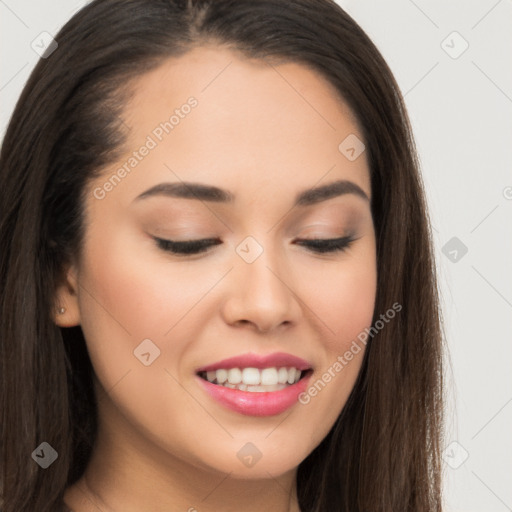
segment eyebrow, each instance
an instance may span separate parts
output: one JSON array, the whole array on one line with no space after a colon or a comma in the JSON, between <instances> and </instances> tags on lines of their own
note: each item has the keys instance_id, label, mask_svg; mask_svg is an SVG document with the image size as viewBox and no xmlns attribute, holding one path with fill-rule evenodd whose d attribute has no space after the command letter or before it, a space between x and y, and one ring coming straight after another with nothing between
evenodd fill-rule
<instances>
[{"instance_id":1,"label":"eyebrow","mask_svg":"<svg viewBox=\"0 0 512 512\"><path fill-rule=\"evenodd\" d=\"M199 183L187 182L178 182L174 183L161 183L152 187L136 197L136 200L157 196L161 196L199 200L226 203L232 203L235 199L235 195L228 191L217 187ZM365 191L354 182L346 180L338 180L333 182L301 191L296 197L294 202L294 206L306 206L315 204L329 199L347 194L353 194L366 200L371 201Z\"/></svg>"}]
</instances>

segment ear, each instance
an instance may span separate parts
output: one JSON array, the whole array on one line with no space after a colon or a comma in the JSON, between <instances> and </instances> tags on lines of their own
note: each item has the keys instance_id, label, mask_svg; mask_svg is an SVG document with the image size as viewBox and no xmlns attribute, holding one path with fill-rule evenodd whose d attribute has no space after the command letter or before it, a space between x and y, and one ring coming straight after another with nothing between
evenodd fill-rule
<instances>
[{"instance_id":1,"label":"ear","mask_svg":"<svg viewBox=\"0 0 512 512\"><path fill-rule=\"evenodd\" d=\"M80 312L78 300L78 286L77 273L74 265L71 265L65 269L63 277L55 292L56 301L55 302L55 309L53 313L54 322L61 327L72 327L80 324Z\"/></svg>"}]
</instances>

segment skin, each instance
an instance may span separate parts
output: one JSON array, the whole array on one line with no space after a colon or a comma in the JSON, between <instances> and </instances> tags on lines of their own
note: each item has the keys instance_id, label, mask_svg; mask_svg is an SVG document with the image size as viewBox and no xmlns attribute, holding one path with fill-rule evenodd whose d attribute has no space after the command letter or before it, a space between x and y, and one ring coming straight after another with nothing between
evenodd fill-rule
<instances>
[{"instance_id":1,"label":"skin","mask_svg":"<svg viewBox=\"0 0 512 512\"><path fill-rule=\"evenodd\" d=\"M196 367L240 354L286 352L307 359L314 369L313 383L346 351L360 332L371 325L376 293L375 236L369 201L355 194L345 194L305 207L291 205L299 191L343 178L357 184L371 199L371 187L366 153L350 162L337 148L350 133L364 139L352 114L327 81L304 66L293 63L274 65L247 59L224 47L202 46L177 59L171 59L134 82L134 94L122 116L130 131L125 155L89 186L86 203L86 234L79 261L72 262L66 273L67 279L57 290L59 304L67 309L54 319L59 326L81 325L95 373L99 420L98 440L84 476L65 492L65 502L76 512L141 511L298 511L295 480L297 467L328 433L345 404L357 376L365 350L361 350L307 405L296 404L282 414L266 417L251 417L228 410L208 396L195 379ZM199 104L101 200L93 194L145 141L148 135L193 95ZM162 196L134 199L155 184L180 181L199 182L229 190L236 197L232 204ZM160 249L151 236L179 240L219 237L223 242L196 256L177 256ZM300 238L336 238L352 233L357 238L345 251L319 254L292 242ZM234 249L249 235L264 249L254 263L246 263ZM151 339L161 354L147 367L132 353L143 339ZM263 454L255 465L246 468L236 454L249 441Z\"/></svg>"}]
</instances>

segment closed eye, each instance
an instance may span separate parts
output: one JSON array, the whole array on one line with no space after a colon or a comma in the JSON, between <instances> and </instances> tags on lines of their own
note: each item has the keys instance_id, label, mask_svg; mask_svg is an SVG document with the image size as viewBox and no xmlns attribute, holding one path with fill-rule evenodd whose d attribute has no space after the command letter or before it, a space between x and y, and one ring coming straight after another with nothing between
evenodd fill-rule
<instances>
[{"instance_id":1,"label":"closed eye","mask_svg":"<svg viewBox=\"0 0 512 512\"><path fill-rule=\"evenodd\" d=\"M176 254L188 255L201 253L206 251L213 246L222 243L219 238L213 238L201 239L186 241L177 241L161 239L155 237L158 247L163 250L169 252Z\"/></svg>"},{"instance_id":2,"label":"closed eye","mask_svg":"<svg viewBox=\"0 0 512 512\"><path fill-rule=\"evenodd\" d=\"M191 255L205 252L213 246L223 243L219 238L211 238L183 241L176 241L163 239L154 237L158 247L167 252L180 255ZM305 247L312 252L317 253L329 253L346 250L356 239L350 235L342 237L329 239L298 239L293 243Z\"/></svg>"},{"instance_id":3,"label":"closed eye","mask_svg":"<svg viewBox=\"0 0 512 512\"><path fill-rule=\"evenodd\" d=\"M305 246L310 250L314 252L320 253L324 253L340 251L346 250L355 240L355 238L351 236L346 236L342 237L329 239L300 239L295 242L298 245Z\"/></svg>"}]
</instances>

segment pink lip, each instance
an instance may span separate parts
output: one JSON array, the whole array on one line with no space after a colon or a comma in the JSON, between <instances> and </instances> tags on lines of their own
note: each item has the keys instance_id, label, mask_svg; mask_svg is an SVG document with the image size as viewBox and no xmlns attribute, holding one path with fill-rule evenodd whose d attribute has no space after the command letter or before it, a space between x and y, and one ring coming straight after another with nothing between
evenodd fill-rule
<instances>
[{"instance_id":1,"label":"pink lip","mask_svg":"<svg viewBox=\"0 0 512 512\"><path fill-rule=\"evenodd\" d=\"M280 414L298 402L298 396L307 389L311 374L310 372L296 383L278 391L266 392L250 392L233 389L220 385L214 384L196 375L196 377L209 395L224 406L238 413L250 416L270 416Z\"/></svg>"},{"instance_id":2,"label":"pink lip","mask_svg":"<svg viewBox=\"0 0 512 512\"><path fill-rule=\"evenodd\" d=\"M270 367L294 367L302 371L307 370L311 368L311 364L305 360L287 353L278 352L266 355L261 355L249 353L222 360L196 369L196 372L209 371L220 369L243 368L256 368L260 369Z\"/></svg>"}]
</instances>

